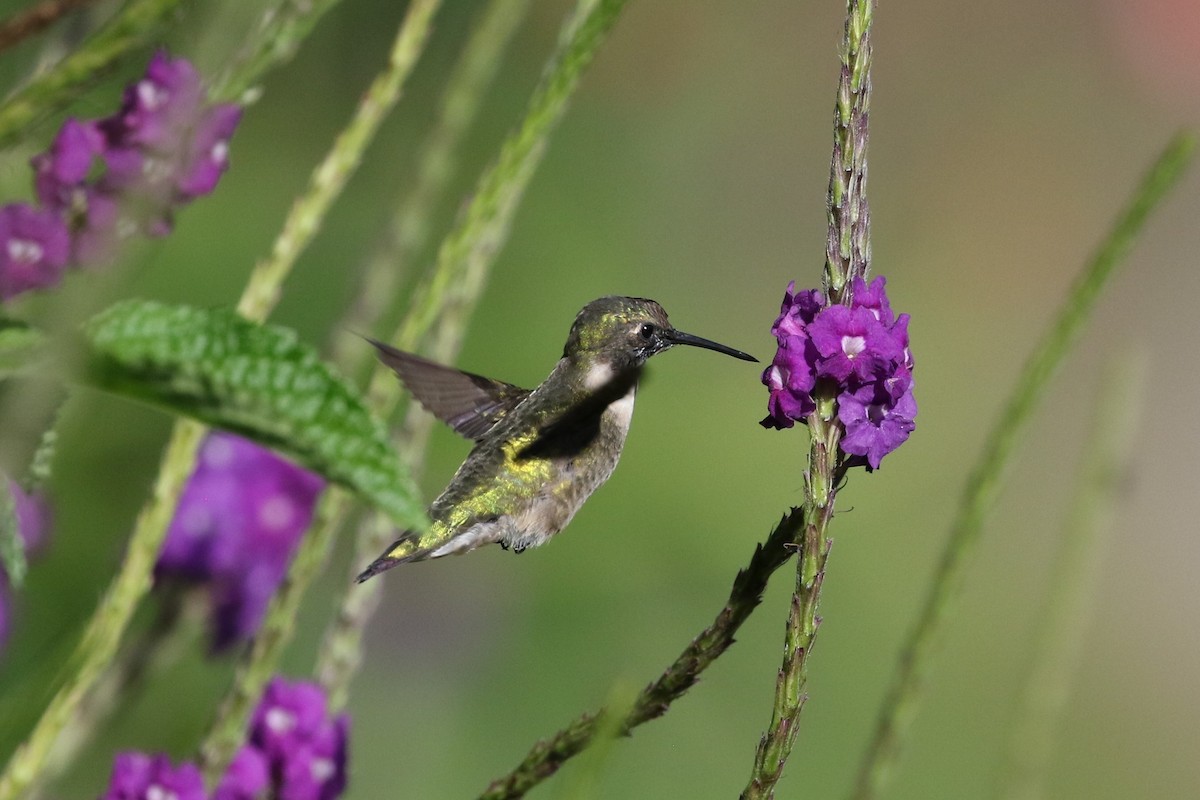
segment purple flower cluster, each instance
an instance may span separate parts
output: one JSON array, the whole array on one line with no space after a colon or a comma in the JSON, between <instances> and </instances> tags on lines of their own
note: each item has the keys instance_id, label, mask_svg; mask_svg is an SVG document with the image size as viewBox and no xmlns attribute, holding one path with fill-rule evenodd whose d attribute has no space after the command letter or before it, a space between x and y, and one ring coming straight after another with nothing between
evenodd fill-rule
<instances>
[{"instance_id":1,"label":"purple flower cluster","mask_svg":"<svg viewBox=\"0 0 1200 800\"><path fill-rule=\"evenodd\" d=\"M151 236L164 236L171 230L174 209L212 191L228 165L228 142L240 118L241 108L231 104L209 105L198 73L186 59L173 59L161 51L153 57L143 77L126 89L121 107L113 116L96 120L66 119L49 150L32 158L37 207L18 202L0 208L0 300L7 300L26 291L56 285L68 266L97 265L113 259L120 241L137 232Z\"/></svg>"},{"instance_id":2,"label":"purple flower cluster","mask_svg":"<svg viewBox=\"0 0 1200 800\"><path fill-rule=\"evenodd\" d=\"M0 474L0 481L5 481L13 503L17 525L17 531L26 553L30 554L38 550L47 537L51 519L49 506L44 497L36 493L26 493L20 485ZM11 627L11 598L7 574L0 565L0 649L2 649Z\"/></svg>"},{"instance_id":3,"label":"purple flower cluster","mask_svg":"<svg viewBox=\"0 0 1200 800\"><path fill-rule=\"evenodd\" d=\"M210 800L333 800L341 795L346 785L347 751L349 720L344 714L330 720L325 696L318 685L275 678L268 686L254 714L247 743L241 747L213 793ZM199 769L189 761L173 767L168 757L129 752L116 756L107 791L99 800L209 800Z\"/></svg>"},{"instance_id":4,"label":"purple flower cluster","mask_svg":"<svg viewBox=\"0 0 1200 800\"><path fill-rule=\"evenodd\" d=\"M254 636L270 599L284 575L298 541L310 523L315 502L325 485L321 478L294 465L261 446L231 434L213 432L203 444L196 467L183 492L156 566L156 576L207 584L213 606L213 650L219 650Z\"/></svg>"},{"instance_id":5,"label":"purple flower cluster","mask_svg":"<svg viewBox=\"0 0 1200 800\"><path fill-rule=\"evenodd\" d=\"M794 282L789 284L779 315L771 329L779 344L773 363L763 372L762 381L769 388L768 415L761 424L767 428L788 429L817 409L814 393L837 397L837 416L845 431L839 446L852 462L878 468L883 457L905 441L914 428L917 409L913 395L912 362L908 338L908 314L894 315L885 292L885 279L880 275L868 285L861 277L851 283L850 305L828 305L818 289L796 292Z\"/></svg>"}]
</instances>

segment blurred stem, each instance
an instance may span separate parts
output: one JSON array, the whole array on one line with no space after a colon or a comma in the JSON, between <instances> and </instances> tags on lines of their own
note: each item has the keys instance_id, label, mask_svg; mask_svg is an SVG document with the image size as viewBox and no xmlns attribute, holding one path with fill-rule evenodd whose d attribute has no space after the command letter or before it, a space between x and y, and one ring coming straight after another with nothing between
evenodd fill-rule
<instances>
[{"instance_id":1,"label":"blurred stem","mask_svg":"<svg viewBox=\"0 0 1200 800\"><path fill-rule=\"evenodd\" d=\"M110 666L81 704L71 725L64 731L46 764L39 772L31 795L38 798L44 793L37 790L49 784L68 767L101 727L122 704L131 702L131 694L141 688L146 675L175 661L194 644L199 626L195 624L179 624L189 609L186 594L176 586L163 593L159 610L153 623L119 655L115 664Z\"/></svg>"},{"instance_id":2,"label":"blurred stem","mask_svg":"<svg viewBox=\"0 0 1200 800\"><path fill-rule=\"evenodd\" d=\"M140 513L120 568L88 624L67 671L68 677L49 704L27 739L14 753L0 778L0 800L15 800L23 795L40 771L64 728L74 721L81 704L112 661L122 636L137 605L151 586L151 571L183 487L190 474L204 431L204 426L182 419L177 424L163 457L152 497Z\"/></svg>"},{"instance_id":3,"label":"blurred stem","mask_svg":"<svg viewBox=\"0 0 1200 800\"><path fill-rule=\"evenodd\" d=\"M97 0L41 0L43 1L15 13L0 23L0 52L24 40L39 33L71 12Z\"/></svg>"},{"instance_id":4,"label":"blurred stem","mask_svg":"<svg viewBox=\"0 0 1200 800\"><path fill-rule=\"evenodd\" d=\"M329 154L314 173L307 192L296 201L270 256L256 266L237 308L240 314L261 322L278 301L282 284L301 251L311 240L332 203L360 161L363 152L384 117L398 99L404 83L424 48L433 16L441 0L413 0L402 22L385 68L368 89L353 120L337 138ZM214 784L228 765L243 738L249 715L292 635L300 601L325 563L347 500L343 493L330 489L321 498L314 519L300 545L285 578L275 594L251 650L239 666L231 692L224 701L201 748L201 757L209 783Z\"/></svg>"},{"instance_id":5,"label":"blurred stem","mask_svg":"<svg viewBox=\"0 0 1200 800\"><path fill-rule=\"evenodd\" d=\"M841 65L834 121L834 139L827 207L828 235L824 284L830 303L845 302L844 289L854 277L867 277L870 260L870 217L866 194L869 108L871 85L870 68L872 59L871 26L874 10L874 0L848 0L844 36L841 46Z\"/></svg>"},{"instance_id":6,"label":"blurred stem","mask_svg":"<svg viewBox=\"0 0 1200 800\"><path fill-rule=\"evenodd\" d=\"M1055 734L1069 698L1072 679L1080 660L1090 615L1097 596L1099 578L1117 502L1121 496L1135 440L1137 418L1144 407L1145 359L1128 354L1107 371L1093 417L1087 450L1083 458L1080 483L1050 578L1050 592L1035 641L1034 663L1019 705L1004 774L1005 783L997 796L1017 800L1034 800L1045 796L1045 777L1055 742Z\"/></svg>"},{"instance_id":7,"label":"blurred stem","mask_svg":"<svg viewBox=\"0 0 1200 800\"><path fill-rule=\"evenodd\" d=\"M628 735L637 726L665 714L671 704L697 682L701 673L733 644L736 632L759 604L771 574L789 559L794 548L793 543L805 528L803 509L792 509L778 524L766 541L758 545L747 567L737 573L727 602L712 624L697 636L659 678L641 691L619 726L620 735ZM557 771L565 761L581 752L591 743L601 728L602 711L583 715L550 738L535 745L520 764L509 774L493 782L478 800L512 800L520 797Z\"/></svg>"},{"instance_id":8,"label":"blurred stem","mask_svg":"<svg viewBox=\"0 0 1200 800\"><path fill-rule=\"evenodd\" d=\"M0 109L0 147L11 144L23 131L75 97L79 90L93 82L111 68L127 52L153 39L162 23L180 4L182 0L132 0L82 46L49 71L36 77L4 102Z\"/></svg>"},{"instance_id":9,"label":"blurred stem","mask_svg":"<svg viewBox=\"0 0 1200 800\"><path fill-rule=\"evenodd\" d=\"M568 20L558 46L534 92L521 126L504 141L497 159L481 176L469 205L442 244L432 272L415 292L407 315L390 342L403 349L414 350L436 324L442 358L451 358L460 345L463 327L482 292L491 265L507 238L513 217L531 177L539 164L549 137L563 115L580 78L623 7L626 0L581 0ZM317 673L336 707L342 704L362 657L362 634L378 603L383 581L375 580L360 584L348 583L335 620L326 634ZM372 515L362 525L356 544L354 565L365 563L384 549L394 534L394 528ZM372 408L385 420L393 414L399 402L399 387L390 370L376 369L367 394ZM411 416L406 435L422 438L421 424ZM406 444L400 452L412 450Z\"/></svg>"},{"instance_id":10,"label":"blurred stem","mask_svg":"<svg viewBox=\"0 0 1200 800\"><path fill-rule=\"evenodd\" d=\"M327 560L337 528L336 523L347 505L347 494L331 487L321 497L312 522L280 586L273 597L249 653L239 664L233 687L224 700L200 750L200 760L210 787L218 781L243 741L251 712L267 683L275 673L280 656L292 636L301 601Z\"/></svg>"},{"instance_id":11,"label":"blurred stem","mask_svg":"<svg viewBox=\"0 0 1200 800\"><path fill-rule=\"evenodd\" d=\"M374 362L373 350L356 337L344 335L344 331L372 332L381 319L397 301L399 278L428 242L431 214L441 201L456 171L456 155L464 135L476 117L486 87L491 84L502 62L502 54L528 8L530 0L495 0L483 10L449 78L435 114L435 123L419 153L415 185L397 207L394 217L366 265L358 296L333 342L333 359L335 363L352 366L344 371L349 375L359 375Z\"/></svg>"},{"instance_id":12,"label":"blurred stem","mask_svg":"<svg viewBox=\"0 0 1200 800\"><path fill-rule=\"evenodd\" d=\"M239 313L251 320L262 321L278 301L282 285L299 255L315 235L328 210L360 163L366 146L370 143L383 119L399 99L403 85L424 48L433 16L442 0L414 0L408 9L390 53L387 65L366 91L351 122L339 135L325 159L313 173L308 189L295 202L269 256L256 264L248 285L237 307Z\"/></svg>"},{"instance_id":13,"label":"blurred stem","mask_svg":"<svg viewBox=\"0 0 1200 800\"><path fill-rule=\"evenodd\" d=\"M269 70L289 61L323 15L337 4L340 0L277 0L276 4L264 11L257 26L221 73L212 81L211 94L216 99L228 102L248 103L254 99L253 85Z\"/></svg>"},{"instance_id":14,"label":"blurred stem","mask_svg":"<svg viewBox=\"0 0 1200 800\"><path fill-rule=\"evenodd\" d=\"M887 783L920 700L922 688L940 630L949 617L958 596L967 559L977 543L984 520L993 507L1016 444L1047 389L1051 377L1079 335L1109 277L1128 254L1149 215L1179 179L1192 159L1197 137L1188 130L1174 136L1133 195L1131 204L1118 220L1094 257L1075 281L1069 295L1022 370L1015 389L988 438L982 454L968 478L959 509L918 620L906 638L893 681L881 707L874 736L860 766L854 797L860 800L877 797Z\"/></svg>"}]
</instances>

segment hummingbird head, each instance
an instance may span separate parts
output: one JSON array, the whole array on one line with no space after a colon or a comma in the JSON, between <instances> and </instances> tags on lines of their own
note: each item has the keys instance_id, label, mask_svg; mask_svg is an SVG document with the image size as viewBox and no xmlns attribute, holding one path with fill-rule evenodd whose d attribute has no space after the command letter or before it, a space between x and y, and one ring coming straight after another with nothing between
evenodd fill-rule
<instances>
[{"instance_id":1,"label":"hummingbird head","mask_svg":"<svg viewBox=\"0 0 1200 800\"><path fill-rule=\"evenodd\" d=\"M706 348L748 361L758 361L753 356L710 340L676 330L669 322L666 312L659 303L649 299L614 296L608 296L589 302L577 315L564 349L564 357L585 360L590 364L603 365L616 372L641 367L648 358L673 346L681 344Z\"/></svg>"}]
</instances>

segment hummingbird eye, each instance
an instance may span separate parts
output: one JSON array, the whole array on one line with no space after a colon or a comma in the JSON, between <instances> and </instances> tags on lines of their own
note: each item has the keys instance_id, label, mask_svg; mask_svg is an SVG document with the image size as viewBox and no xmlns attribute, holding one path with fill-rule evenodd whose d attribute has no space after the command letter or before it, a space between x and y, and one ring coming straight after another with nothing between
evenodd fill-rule
<instances>
[{"instance_id":1,"label":"hummingbird eye","mask_svg":"<svg viewBox=\"0 0 1200 800\"><path fill-rule=\"evenodd\" d=\"M645 322L640 328L638 332L639 336L644 340L651 340L655 332L655 326Z\"/></svg>"}]
</instances>

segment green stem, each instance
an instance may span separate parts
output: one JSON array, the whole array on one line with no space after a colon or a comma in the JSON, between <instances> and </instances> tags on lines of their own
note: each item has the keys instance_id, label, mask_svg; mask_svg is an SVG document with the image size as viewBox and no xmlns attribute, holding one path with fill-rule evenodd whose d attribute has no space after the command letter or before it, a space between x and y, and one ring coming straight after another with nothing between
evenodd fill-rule
<instances>
[{"instance_id":1,"label":"green stem","mask_svg":"<svg viewBox=\"0 0 1200 800\"><path fill-rule=\"evenodd\" d=\"M267 71L289 61L323 15L337 4L340 0L280 0L275 6L263 12L259 24L231 59L228 65L212 82L211 93L215 99L231 102L248 103L259 93L250 90Z\"/></svg>"},{"instance_id":2,"label":"green stem","mask_svg":"<svg viewBox=\"0 0 1200 800\"><path fill-rule=\"evenodd\" d=\"M875 0L848 0L844 36L841 46L841 65L834 119L834 140L827 205L828 234L824 284L830 302L845 302L844 289L854 277L866 277L870 261L870 217L866 194L867 167L866 162L868 140L872 50L870 34Z\"/></svg>"},{"instance_id":3,"label":"green stem","mask_svg":"<svg viewBox=\"0 0 1200 800\"><path fill-rule=\"evenodd\" d=\"M1173 138L1135 192L1130 205L1117 222L1095 256L1077 278L1065 302L1024 367L1016 388L987 439L982 455L969 476L956 517L918 620L905 640L894 679L881 707L875 733L861 764L854 797L863 800L876 797L886 785L920 700L923 684L934 651L937 635L950 615L957 599L967 558L974 550L984 521L993 506L1001 486L1001 480L1034 409L1044 396L1052 375L1078 337L1113 271L1127 256L1150 213L1177 182L1191 160L1197 139L1192 132L1182 132Z\"/></svg>"},{"instance_id":4,"label":"green stem","mask_svg":"<svg viewBox=\"0 0 1200 800\"><path fill-rule=\"evenodd\" d=\"M757 546L748 566L736 576L727 602L712 624L699 634L657 680L643 689L619 727L621 735L627 735L637 726L665 714L671 704L695 684L704 670L732 645L737 631L759 604L771 574L789 559L794 548L793 543L804 529L805 518L802 509L794 509L784 516L765 542ZM584 750L596 736L603 711L582 715L555 735L535 745L520 764L510 773L494 781L478 800L513 800L522 796L539 783L552 775L569 759Z\"/></svg>"},{"instance_id":5,"label":"green stem","mask_svg":"<svg viewBox=\"0 0 1200 800\"><path fill-rule=\"evenodd\" d=\"M114 66L123 55L153 38L161 23L176 10L182 0L133 0L82 47L66 58L51 70L37 77L8 99L0 109L0 147L9 145L28 127L71 100L81 88L90 84Z\"/></svg>"},{"instance_id":6,"label":"green stem","mask_svg":"<svg viewBox=\"0 0 1200 800\"><path fill-rule=\"evenodd\" d=\"M544 152L548 138L563 115L580 78L627 0L581 0L566 24L560 43L533 95L521 126L504 141L497 161L482 174L471 201L456 226L441 245L433 271L415 292L408 315L390 340L401 349L415 349L437 323L442 358L450 359L457 348L463 324L482 293L491 264L507 238L514 213ZM317 673L337 703L342 702L361 659L362 632L377 605L382 582L377 580L348 585L331 628L327 632ZM400 400L399 386L390 371L377 368L367 393L370 404L383 419L392 416ZM387 545L395 530L378 519L367 518L356 542L354 565L366 563Z\"/></svg>"},{"instance_id":7,"label":"green stem","mask_svg":"<svg viewBox=\"0 0 1200 800\"><path fill-rule=\"evenodd\" d=\"M136 606L151 586L151 572L179 497L190 474L205 428L195 422L179 421L163 456L152 497L140 513L121 567L87 626L73 657L66 682L61 686L26 740L14 753L0 778L0 800L14 800L22 796L39 772L64 728L74 720L80 705L111 662Z\"/></svg>"},{"instance_id":8,"label":"green stem","mask_svg":"<svg viewBox=\"0 0 1200 800\"><path fill-rule=\"evenodd\" d=\"M1145 361L1128 355L1107 372L1092 419L1088 446L1083 458L1080 483L1050 577L1050 591L1035 641L1034 663L1019 705L1001 790L996 795L1014 800L1033 800L1047 796L1044 784L1055 741L1055 733L1070 696L1071 682L1082 652L1090 614L1097 599L1102 562L1108 551L1109 532L1135 442L1136 422L1143 405Z\"/></svg>"},{"instance_id":9,"label":"green stem","mask_svg":"<svg viewBox=\"0 0 1200 800\"><path fill-rule=\"evenodd\" d=\"M367 91L353 120L336 140L329 154L313 175L308 191L297 200L268 258L256 265L238 306L238 312L251 319L263 320L278 301L281 286L301 250L310 242L329 207L353 171L387 111L395 104L405 81L422 52L440 0L415 0L408 10L397 35L386 67ZM274 596L250 652L240 666L235 681L202 746L201 755L210 785L223 773L242 739L251 709L275 670L284 648L290 640L300 602L324 564L347 501L341 493L330 491L320 501L314 520L299 547L288 574Z\"/></svg>"},{"instance_id":10,"label":"green stem","mask_svg":"<svg viewBox=\"0 0 1200 800\"><path fill-rule=\"evenodd\" d=\"M839 464L838 447L840 428L836 418L836 399L818 397L818 408L807 418L811 438L809 463L804 475L805 495L803 536L793 544L800 547L796 581L785 630L783 662L777 676L771 719L758 744L749 780L741 796L745 800L767 800L773 796L797 737L800 717L807 698L808 661L820 622L817 613L831 541L826 537L838 486L846 471ZM870 266L870 224L866 187L872 52L871 34L874 0L848 0L834 119L834 136L827 204L828 231L824 286L829 303L849 302L847 288L853 277L866 277Z\"/></svg>"},{"instance_id":11,"label":"green stem","mask_svg":"<svg viewBox=\"0 0 1200 800\"><path fill-rule=\"evenodd\" d=\"M366 91L351 122L339 135L326 157L313 173L307 190L295 202L269 256L256 264L244 293L237 307L239 313L251 320L262 321L278 301L282 285L299 255L313 238L330 207L360 163L366 146L370 143L386 115L399 99L403 85L424 48L433 16L442 0L415 0L410 5L390 53L387 65Z\"/></svg>"},{"instance_id":12,"label":"green stem","mask_svg":"<svg viewBox=\"0 0 1200 800\"><path fill-rule=\"evenodd\" d=\"M263 690L276 671L280 656L293 634L300 604L312 583L325 566L338 526L335 521L341 518L347 504L347 496L339 490L329 489L319 502L311 525L269 607L248 654L239 664L233 687L224 700L213 724L201 747L200 756L208 784L214 785L226 769L244 739L249 717Z\"/></svg>"},{"instance_id":13,"label":"green stem","mask_svg":"<svg viewBox=\"0 0 1200 800\"><path fill-rule=\"evenodd\" d=\"M399 204L385 235L367 262L358 296L339 330L372 331L396 301L399 279L428 241L432 212L439 205L456 171L456 154L464 136L477 115L486 87L490 85L502 62L503 51L529 8L529 0L495 0L482 11L448 80L435 114L435 123L419 153L415 185ZM353 365L345 371L350 375L362 374L374 361L374 353L356 337L341 335L334 339L333 360L339 364Z\"/></svg>"}]
</instances>

